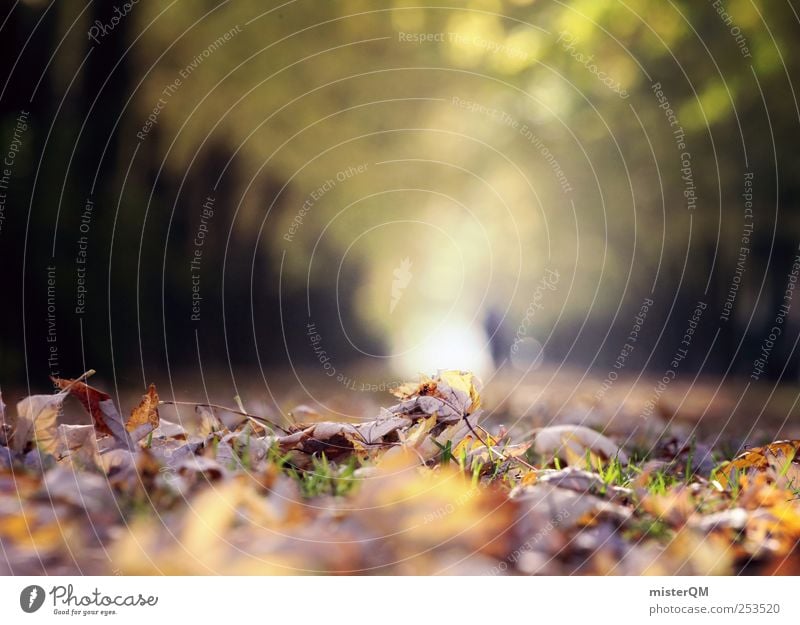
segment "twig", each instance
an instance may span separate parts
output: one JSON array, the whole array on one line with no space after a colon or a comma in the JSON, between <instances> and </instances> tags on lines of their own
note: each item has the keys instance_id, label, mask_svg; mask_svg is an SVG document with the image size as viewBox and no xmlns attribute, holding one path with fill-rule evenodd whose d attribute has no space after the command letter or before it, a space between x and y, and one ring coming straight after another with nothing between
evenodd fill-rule
<instances>
[{"instance_id":1,"label":"twig","mask_svg":"<svg viewBox=\"0 0 800 625\"><path fill-rule=\"evenodd\" d=\"M57 391L60 393L69 391L71 388L73 386L79 382L82 382L90 377L96 373L96 370L90 369L77 378L76 378L64 387Z\"/></svg>"},{"instance_id":2,"label":"twig","mask_svg":"<svg viewBox=\"0 0 800 625\"><path fill-rule=\"evenodd\" d=\"M293 433L267 419L267 418L256 415L240 410L212 403L200 403L185 401L180 401L160 400L158 405L178 405L199 407L206 407L226 411L234 414L238 414L267 424L282 431L287 434Z\"/></svg>"},{"instance_id":3,"label":"twig","mask_svg":"<svg viewBox=\"0 0 800 625\"><path fill-rule=\"evenodd\" d=\"M489 445L477 432L470 423L468 419L469 415L463 414L463 419L472 433L490 452L494 452L496 454L504 461L515 461L527 468L536 472L536 468L517 456L509 456L497 450L492 446Z\"/></svg>"},{"instance_id":4,"label":"twig","mask_svg":"<svg viewBox=\"0 0 800 625\"><path fill-rule=\"evenodd\" d=\"M461 410L446 399L434 396L429 396L438 400L449 407L455 412L461 414L461 418L465 421L470 431L477 439L480 443L484 445L490 453L494 453L500 457L503 461L515 461L529 469L534 471L537 469L520 458L513 456L508 456L497 450L486 442L473 427L468 418L469 416L465 410Z\"/></svg>"}]
</instances>

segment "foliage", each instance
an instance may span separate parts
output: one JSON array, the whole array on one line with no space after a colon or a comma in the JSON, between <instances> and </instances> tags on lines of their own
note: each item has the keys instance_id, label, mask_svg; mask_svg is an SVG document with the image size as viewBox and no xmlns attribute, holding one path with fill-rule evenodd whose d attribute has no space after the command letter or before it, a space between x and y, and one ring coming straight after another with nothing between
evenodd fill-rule
<instances>
[{"instance_id":1,"label":"foliage","mask_svg":"<svg viewBox=\"0 0 800 625\"><path fill-rule=\"evenodd\" d=\"M731 573L755 569L786 571L800 535L800 503L792 490L798 441L783 441L749 451L703 476L706 467L691 469L699 443L676 447L666 431L652 442L649 458L633 458L608 437L592 436L580 426L540 428L523 440L512 440L506 431L493 435L477 423L481 401L478 382L469 372L444 371L394 391L401 402L360 423L323 421L281 427L260 416L197 405L195 418L179 426L158 416L156 388L151 387L125 423L136 443L130 448L97 418L87 426L68 426L42 414L74 388L91 399L106 395L80 381L58 381L61 390L48 402L32 397L19 403L20 413L4 422L0 461L0 541L5 555L2 569L13 573L58 572L153 574L415 573L549 574ZM535 467L525 459L530 448L537 448L543 463ZM90 415L99 410L97 401L80 400Z\"/></svg>"}]
</instances>

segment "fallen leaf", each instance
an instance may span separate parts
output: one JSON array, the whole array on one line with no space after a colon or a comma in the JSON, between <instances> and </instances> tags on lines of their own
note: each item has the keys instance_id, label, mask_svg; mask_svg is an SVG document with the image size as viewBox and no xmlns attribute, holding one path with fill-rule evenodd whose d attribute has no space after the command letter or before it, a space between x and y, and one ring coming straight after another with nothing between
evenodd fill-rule
<instances>
[{"instance_id":1,"label":"fallen leaf","mask_svg":"<svg viewBox=\"0 0 800 625\"><path fill-rule=\"evenodd\" d=\"M442 421L450 421L457 420L473 413L480 405L480 399L477 387L477 379L470 373L454 371L443 371L434 379L435 389L429 393L418 397L417 402L422 411L428 414L436 412Z\"/></svg>"},{"instance_id":2,"label":"fallen leaf","mask_svg":"<svg viewBox=\"0 0 800 625\"><path fill-rule=\"evenodd\" d=\"M535 474L539 483L544 483L579 492L605 492L625 496L631 495L633 491L628 488L607 484L603 479L601 475L574 467L567 467L561 470L547 470Z\"/></svg>"},{"instance_id":3,"label":"fallen leaf","mask_svg":"<svg viewBox=\"0 0 800 625\"><path fill-rule=\"evenodd\" d=\"M436 425L437 419L435 414L416 422L418 423L408 430L403 439L404 445L415 447L419 445Z\"/></svg>"},{"instance_id":4,"label":"fallen leaf","mask_svg":"<svg viewBox=\"0 0 800 625\"><path fill-rule=\"evenodd\" d=\"M732 529L739 531L745 527L750 517L750 513L745 509L737 507L706 515L699 515L695 518L690 520L690 525L698 528L705 532L709 532L719 528Z\"/></svg>"},{"instance_id":5,"label":"fallen leaf","mask_svg":"<svg viewBox=\"0 0 800 625\"><path fill-rule=\"evenodd\" d=\"M455 423L447 426L441 433L436 436L427 436L422 439L421 442L413 447L414 450L423 461L428 461L440 455L444 447L450 442L451 448L459 443L470 431L468 424L464 420L460 420ZM387 458L404 450L400 446L388 451L383 455Z\"/></svg>"},{"instance_id":6,"label":"fallen leaf","mask_svg":"<svg viewBox=\"0 0 800 625\"><path fill-rule=\"evenodd\" d=\"M394 389L392 393L403 401L389 410L394 413L410 415L417 411L429 415L436 413L441 422L454 422L475 412L480 406L480 381L471 373L444 369L432 378L423 377L417 385L404 384Z\"/></svg>"},{"instance_id":7,"label":"fallen leaf","mask_svg":"<svg viewBox=\"0 0 800 625\"><path fill-rule=\"evenodd\" d=\"M390 393L399 399L406 400L411 398L416 395L421 393L421 387L426 383L430 383L430 381L426 378L427 382L407 382L399 385L391 389Z\"/></svg>"},{"instance_id":8,"label":"fallen leaf","mask_svg":"<svg viewBox=\"0 0 800 625\"><path fill-rule=\"evenodd\" d=\"M725 464L715 473L714 477L723 487L727 487L731 481L739 480L743 477L761 473L765 474L770 481L783 488L800 483L800 465L798 455L800 448L800 440L781 440L759 447L752 448L744 452L731 461Z\"/></svg>"},{"instance_id":9,"label":"fallen leaf","mask_svg":"<svg viewBox=\"0 0 800 625\"><path fill-rule=\"evenodd\" d=\"M58 442L56 436L57 418L66 395L65 391L51 395L32 395L17 403L17 418L11 440L11 449L20 454L24 449L33 436L39 448L48 453L55 453Z\"/></svg>"},{"instance_id":10,"label":"fallen leaf","mask_svg":"<svg viewBox=\"0 0 800 625\"><path fill-rule=\"evenodd\" d=\"M458 550L468 553L478 552L491 556L501 557L508 553L511 543L511 533L507 531L515 522L517 505L497 488L474 485L460 472L453 467L443 467L437 472L421 472L415 467L419 460L412 454L406 453L381 463L380 472L369 479L350 506L360 512L351 518L351 523L362 528L367 535L381 536L381 546L389 550L383 557L390 556L383 565L415 559L417 570L441 571L441 555ZM375 554L366 554L374 559L381 558L381 553L377 549Z\"/></svg>"},{"instance_id":11,"label":"fallen leaf","mask_svg":"<svg viewBox=\"0 0 800 625\"><path fill-rule=\"evenodd\" d=\"M56 446L54 454L58 459L69 458L69 463L79 468L96 467L100 466L99 455L94 427L90 425L82 425L60 424L56 430Z\"/></svg>"},{"instance_id":12,"label":"fallen leaf","mask_svg":"<svg viewBox=\"0 0 800 625\"><path fill-rule=\"evenodd\" d=\"M154 384L151 384L138 406L134 408L126 424L126 428L134 441L139 441L159 426L159 419L158 406L159 398Z\"/></svg>"},{"instance_id":13,"label":"fallen leaf","mask_svg":"<svg viewBox=\"0 0 800 625\"><path fill-rule=\"evenodd\" d=\"M175 438L181 438L185 439L187 435L186 429L181 425L161 418L158 426L153 433L154 438L166 438L170 439Z\"/></svg>"},{"instance_id":14,"label":"fallen leaf","mask_svg":"<svg viewBox=\"0 0 800 625\"><path fill-rule=\"evenodd\" d=\"M617 458L624 464L628 464L628 456L615 443L605 436L589 428L578 425L561 425L542 428L536 435L534 443L534 451L547 457L557 457L566 462L573 464L586 465L587 451L590 456L591 464L596 466L596 460Z\"/></svg>"},{"instance_id":15,"label":"fallen leaf","mask_svg":"<svg viewBox=\"0 0 800 625\"><path fill-rule=\"evenodd\" d=\"M113 547L113 559L123 574L227 574L248 575L291 574L305 564L300 557L301 550L306 549L312 557L321 547L314 541L292 541L278 507L268 498L264 498L257 493L249 480L233 480L204 490L191 500L192 513L166 519L142 518L131 524ZM172 524L169 532L163 532L165 522ZM284 544L291 548L278 550Z\"/></svg>"},{"instance_id":16,"label":"fallen leaf","mask_svg":"<svg viewBox=\"0 0 800 625\"><path fill-rule=\"evenodd\" d=\"M68 390L70 394L78 399L92 418L95 428L98 433L112 436L122 447L133 448L133 442L116 407L108 394L84 383L84 382L58 378L51 378L56 385L63 390Z\"/></svg>"},{"instance_id":17,"label":"fallen leaf","mask_svg":"<svg viewBox=\"0 0 800 625\"><path fill-rule=\"evenodd\" d=\"M383 447L401 442L416 448L420 446L437 424L455 424L460 432L463 425L462 416L474 410L479 401L472 375L443 372L445 377L424 381L415 388L415 398L406 400L389 409L382 408L377 419L357 424L327 421L296 425L294 432L269 438L278 444L282 452L294 450L305 454L324 453L330 460L355 451ZM435 457L438 448L434 445L424 456ZM418 393L436 393L436 396L423 396ZM452 387L443 379L449 379L456 387ZM436 400L429 406L425 400ZM455 443L459 442L464 434L460 434ZM446 404L441 402L446 397Z\"/></svg>"},{"instance_id":18,"label":"fallen leaf","mask_svg":"<svg viewBox=\"0 0 800 625\"><path fill-rule=\"evenodd\" d=\"M200 418L199 434L203 437L215 432L227 432L227 429L220 419L215 415L214 411L210 407L197 405L194 410Z\"/></svg>"},{"instance_id":19,"label":"fallen leaf","mask_svg":"<svg viewBox=\"0 0 800 625\"><path fill-rule=\"evenodd\" d=\"M114 495L106 478L97 474L84 471L77 471L72 468L59 466L46 474L44 479L43 486L49 500L61 501L85 510L92 511L113 510L116 506Z\"/></svg>"},{"instance_id":20,"label":"fallen leaf","mask_svg":"<svg viewBox=\"0 0 800 625\"><path fill-rule=\"evenodd\" d=\"M377 419L377 420L356 426L356 428L365 444L372 445L379 443L388 435L402 428L406 428L412 424L412 420L406 417L393 415L389 412L386 417Z\"/></svg>"},{"instance_id":21,"label":"fallen leaf","mask_svg":"<svg viewBox=\"0 0 800 625\"><path fill-rule=\"evenodd\" d=\"M458 397L462 408L465 414L471 414L480 407L481 401L479 393L480 387L480 381L470 372L447 370L439 373L440 380L446 384L454 396ZM439 392L442 392L441 383L439 385Z\"/></svg>"}]
</instances>

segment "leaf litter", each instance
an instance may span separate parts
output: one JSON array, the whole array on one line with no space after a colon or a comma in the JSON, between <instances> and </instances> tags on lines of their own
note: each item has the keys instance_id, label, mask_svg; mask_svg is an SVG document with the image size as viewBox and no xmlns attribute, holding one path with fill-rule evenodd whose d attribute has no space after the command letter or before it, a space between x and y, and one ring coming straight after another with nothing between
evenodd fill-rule
<instances>
[{"instance_id":1,"label":"leaf litter","mask_svg":"<svg viewBox=\"0 0 800 625\"><path fill-rule=\"evenodd\" d=\"M797 457L800 441L780 441L747 450L728 461L717 462L713 448L663 431L649 434L649 454L641 454L642 439L562 420L518 436L482 425L480 382L469 372L442 371L392 390L397 402L358 424L329 420L304 406L292 412L299 421L285 427L243 410L190 402L198 418L191 424L173 423L160 417L161 401L153 384L124 419L108 394L85 383L92 371L74 380L52 379L59 392L23 398L10 416L0 398L0 573L7 574L372 574L731 574L743 572L794 573L800 572L800 488ZM93 419L88 426L61 422L71 396ZM587 409L595 416L602 406Z\"/></svg>"}]
</instances>

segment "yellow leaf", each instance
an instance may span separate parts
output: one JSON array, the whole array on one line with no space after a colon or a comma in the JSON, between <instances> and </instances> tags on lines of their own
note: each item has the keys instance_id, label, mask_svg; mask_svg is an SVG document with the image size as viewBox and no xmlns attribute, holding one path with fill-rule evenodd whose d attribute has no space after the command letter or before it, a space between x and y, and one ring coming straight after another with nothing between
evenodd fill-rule
<instances>
[{"instance_id":1,"label":"yellow leaf","mask_svg":"<svg viewBox=\"0 0 800 625\"><path fill-rule=\"evenodd\" d=\"M437 422L437 415L434 413L428 417L420 420L417 424L410 428L405 438L404 443L411 446L416 447L421 443L436 424Z\"/></svg>"},{"instance_id":2,"label":"yellow leaf","mask_svg":"<svg viewBox=\"0 0 800 625\"><path fill-rule=\"evenodd\" d=\"M538 474L534 471L530 471L523 476L520 485L523 486L527 486L535 484L538 480Z\"/></svg>"},{"instance_id":3,"label":"yellow leaf","mask_svg":"<svg viewBox=\"0 0 800 625\"><path fill-rule=\"evenodd\" d=\"M451 387L456 390L461 391L469 396L472 403L467 411L468 413L472 413L480 407L481 401L478 389L476 387L476 378L472 373L453 370L441 371L439 377Z\"/></svg>"},{"instance_id":4,"label":"yellow leaf","mask_svg":"<svg viewBox=\"0 0 800 625\"><path fill-rule=\"evenodd\" d=\"M797 458L800 447L800 440L781 440L759 447L754 447L744 452L732 460L724 464L716 473L714 477L726 489L735 477L739 479L746 475L764 474L772 481L783 487L797 479L798 467Z\"/></svg>"},{"instance_id":5,"label":"yellow leaf","mask_svg":"<svg viewBox=\"0 0 800 625\"><path fill-rule=\"evenodd\" d=\"M476 439L471 435L465 437L453 448L452 453L453 457L458 458L463 454L467 454L473 451L480 449L485 448L484 443ZM482 438L488 446L493 447L497 444L497 440L487 433L484 433Z\"/></svg>"}]
</instances>

